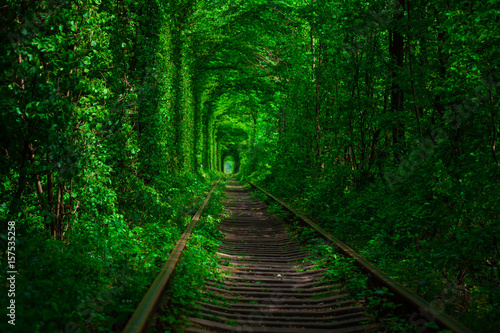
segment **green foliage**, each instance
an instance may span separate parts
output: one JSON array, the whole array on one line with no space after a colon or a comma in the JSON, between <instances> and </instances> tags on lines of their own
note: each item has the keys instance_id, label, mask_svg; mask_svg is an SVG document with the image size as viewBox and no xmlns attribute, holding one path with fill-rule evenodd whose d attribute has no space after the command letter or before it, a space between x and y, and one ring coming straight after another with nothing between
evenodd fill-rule
<instances>
[{"instance_id":1,"label":"green foliage","mask_svg":"<svg viewBox=\"0 0 500 333\"><path fill-rule=\"evenodd\" d=\"M255 180L275 194L314 217L324 227L349 243L387 272L477 331L494 331L499 325L499 163L496 148L499 135L498 117L499 45L498 0L469 2L457 1L271 1L162 1L158 0L26 1L8 1L1 9L0 84L0 220L16 222L20 290L31 290L19 297L19 323L40 332L63 331L66 324L85 330L119 330L173 246L210 183L224 171L224 162L232 160L238 178ZM191 268L210 246L204 243L186 259ZM0 232L3 268L6 263L6 232ZM99 302L98 292L111 296Z\"/></svg>"},{"instance_id":2,"label":"green foliage","mask_svg":"<svg viewBox=\"0 0 500 333\"><path fill-rule=\"evenodd\" d=\"M418 328L410 324L407 319L395 315L396 308L400 306L400 304L396 304L391 301L391 297L394 296L386 287L374 291L372 290L365 290L363 293L367 301L367 308L371 311L375 318L380 324L384 332L418 332ZM432 328L440 328L433 322L429 323L426 323L427 327Z\"/></svg>"},{"instance_id":3,"label":"green foliage","mask_svg":"<svg viewBox=\"0 0 500 333\"><path fill-rule=\"evenodd\" d=\"M276 5L273 18L281 23L282 30L276 29L272 54L279 62L267 64L266 70L273 78L273 94L258 122L255 143L243 159L242 176L258 182L272 193L317 219L322 226L350 244L384 270L472 328L485 332L497 329L497 320L491 320L491 326L480 327L484 318L496 318L498 313L499 261L498 225L499 161L494 146L498 136L498 77L496 38L498 11L485 2L481 3L402 1L391 4L383 1L317 2L306 4L291 3ZM474 22L469 30L464 22Z\"/></svg>"},{"instance_id":4,"label":"green foliage","mask_svg":"<svg viewBox=\"0 0 500 333\"><path fill-rule=\"evenodd\" d=\"M120 331L161 267L209 188L208 184L218 177L206 164L202 167L201 155L208 137L204 130L201 98L205 81L196 74L200 59L192 34L202 32L207 26L199 26L195 19L209 2L186 5L183 1L98 1L28 1L21 4L9 0L2 8L1 33L1 138L0 219L16 221L17 294L16 327L20 331L41 332ZM194 238L192 261L213 250L215 236L210 218L205 241ZM5 280L7 269L6 232L0 232L2 259L1 277ZM4 292L1 302L8 301Z\"/></svg>"},{"instance_id":5,"label":"green foliage","mask_svg":"<svg viewBox=\"0 0 500 333\"><path fill-rule=\"evenodd\" d=\"M194 309L195 302L199 300L202 296L204 291L204 284L207 279L218 280L220 273L217 269L218 259L215 252L223 235L218 229L222 208L218 201L214 201L207 213L213 212L217 215L209 215L200 221L197 227L190 238L187 248L183 253L181 261L175 271L169 287L164 296L163 304L164 308L161 312L161 320L168 331L178 331L187 324L187 319Z\"/></svg>"},{"instance_id":6,"label":"green foliage","mask_svg":"<svg viewBox=\"0 0 500 333\"><path fill-rule=\"evenodd\" d=\"M324 279L342 286L347 292L351 293L353 297L363 297L367 289L367 276L361 272L360 268L354 264L354 260L339 253L333 245L318 237L318 233L313 228L301 226L295 221L292 229L297 235L296 239L298 243L302 245L303 249L311 254L307 260L313 264L318 268L323 268L327 269Z\"/></svg>"}]
</instances>

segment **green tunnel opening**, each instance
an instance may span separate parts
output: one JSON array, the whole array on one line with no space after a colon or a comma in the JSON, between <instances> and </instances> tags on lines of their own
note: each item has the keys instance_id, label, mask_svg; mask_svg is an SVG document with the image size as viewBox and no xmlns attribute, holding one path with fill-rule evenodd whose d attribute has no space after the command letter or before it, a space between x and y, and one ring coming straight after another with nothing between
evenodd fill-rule
<instances>
[{"instance_id":1,"label":"green tunnel opening","mask_svg":"<svg viewBox=\"0 0 500 333\"><path fill-rule=\"evenodd\" d=\"M223 170L224 174L233 174L237 173L237 165L236 160L232 155L228 155L224 157L223 162Z\"/></svg>"}]
</instances>

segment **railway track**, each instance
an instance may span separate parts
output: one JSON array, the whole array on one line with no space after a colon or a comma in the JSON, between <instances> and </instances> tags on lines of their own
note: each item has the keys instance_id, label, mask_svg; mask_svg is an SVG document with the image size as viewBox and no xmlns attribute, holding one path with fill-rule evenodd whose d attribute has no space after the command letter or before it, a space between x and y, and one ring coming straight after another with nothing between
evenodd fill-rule
<instances>
[{"instance_id":1,"label":"railway track","mask_svg":"<svg viewBox=\"0 0 500 333\"><path fill-rule=\"evenodd\" d=\"M368 313L363 299L357 299L345 291L345 286L324 280L325 270L317 268L306 260L310 254L302 250L294 239L294 234L287 229L282 221L268 213L266 204L251 196L250 190L231 179L226 189L228 199L225 206L228 217L220 225L220 229L226 236L219 248L219 268L222 273L222 280L207 281L203 296L197 303L184 331L193 333L212 332L331 332L336 333L359 332L383 332L384 330ZM255 185L250 184L287 209L306 225L313 229L346 256L354 259L356 263L369 277L369 285L387 290L394 295L391 300L402 305L397 313L415 327L415 332L436 332L443 330L461 333L472 333L469 329L440 311L433 308L430 304L395 281L343 243L282 201ZM153 283L125 328L123 333L148 331L149 319L157 305L193 229L217 184L215 184L171 254L160 274Z\"/></svg>"},{"instance_id":2,"label":"railway track","mask_svg":"<svg viewBox=\"0 0 500 333\"><path fill-rule=\"evenodd\" d=\"M248 190L233 181L227 187L228 200L225 210L231 216L224 220L220 227L226 236L224 242L219 248L220 268L224 273L223 282L207 281L206 298L197 302L197 316L189 319L191 326L186 328L185 332L328 332L365 332L377 327L370 319L363 307L363 301L349 298L340 285L332 284L322 279L326 271L302 263L310 254L300 250L299 246L291 238L282 221L268 214L266 205L251 196Z\"/></svg>"}]
</instances>

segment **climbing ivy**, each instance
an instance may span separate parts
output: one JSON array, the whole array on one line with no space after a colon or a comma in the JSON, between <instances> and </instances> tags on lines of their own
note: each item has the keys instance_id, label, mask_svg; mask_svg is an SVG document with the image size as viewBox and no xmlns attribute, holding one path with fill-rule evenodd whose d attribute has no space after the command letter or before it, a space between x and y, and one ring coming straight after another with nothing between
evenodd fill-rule
<instances>
[{"instance_id":1,"label":"climbing ivy","mask_svg":"<svg viewBox=\"0 0 500 333\"><path fill-rule=\"evenodd\" d=\"M420 1L348 1L275 2L272 6L275 22L285 29L276 29L272 54L279 62L267 70L274 79L274 109L259 121L255 145L243 159L256 160L242 170L242 176L258 181L269 190L317 218L324 227L353 246L391 275L410 286L438 307L462 320L474 330L487 332L498 327L499 310L498 223L499 166L496 145L499 129L496 111L498 107L498 69L495 31L499 17L498 2ZM285 35L288 42L278 43Z\"/></svg>"},{"instance_id":2,"label":"climbing ivy","mask_svg":"<svg viewBox=\"0 0 500 333\"><path fill-rule=\"evenodd\" d=\"M203 30L196 19L209 2L145 0L48 1L8 1L1 9L2 42L1 129L2 134L0 212L4 228L1 232L2 277L6 282L7 266L7 220L16 222L16 327L3 320L1 326L9 331L13 328L23 332L49 332L118 331L123 327L168 256L216 175L206 167L202 170L198 156L203 148L199 143L204 141L200 111L203 88L197 86L196 67L201 61L195 49L195 34ZM195 247L212 249L213 238L208 238ZM209 271L201 265L188 267L189 272ZM9 301L2 292L2 304Z\"/></svg>"},{"instance_id":3,"label":"climbing ivy","mask_svg":"<svg viewBox=\"0 0 500 333\"><path fill-rule=\"evenodd\" d=\"M119 330L171 250L212 179L224 171L224 163L232 160L238 177L253 180L315 217L322 225L435 304L479 332L496 329L499 315L499 206L498 117L499 1L414 0L376 1L214 0L41 0L7 1L0 9L1 110L0 201L2 268L7 264L7 221L15 221L18 280L17 311L20 329L39 332Z\"/></svg>"}]
</instances>

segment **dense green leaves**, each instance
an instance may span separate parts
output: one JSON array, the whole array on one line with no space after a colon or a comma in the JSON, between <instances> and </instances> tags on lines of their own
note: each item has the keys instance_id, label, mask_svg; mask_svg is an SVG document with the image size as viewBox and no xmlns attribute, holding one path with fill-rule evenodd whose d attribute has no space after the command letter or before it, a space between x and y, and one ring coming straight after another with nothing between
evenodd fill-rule
<instances>
[{"instance_id":1,"label":"dense green leaves","mask_svg":"<svg viewBox=\"0 0 500 333\"><path fill-rule=\"evenodd\" d=\"M19 255L33 260L19 260L19 290L31 290L20 297L19 318L36 331L119 330L177 239L214 171L222 171L230 161L240 177L252 178L319 219L324 226L356 247L380 266L444 309L443 299L449 298L448 312L461 318L474 329L493 330L498 321L499 293L499 204L498 117L499 1L400 0L396 1L287 1L135 0L50 1L9 1L0 9L1 19L0 158L0 219L17 221ZM186 262L187 276L213 274L193 264L211 251L212 231L207 231L207 241L198 238ZM6 239L2 238L2 264L6 257ZM486 317L492 327L478 327ZM176 314L166 311L166 323ZM171 304L189 304L176 298ZM182 288L172 293L185 297Z\"/></svg>"},{"instance_id":2,"label":"dense green leaves","mask_svg":"<svg viewBox=\"0 0 500 333\"><path fill-rule=\"evenodd\" d=\"M186 219L194 213L212 177L207 166L201 169L201 151L208 139L202 125L201 102L204 82L195 71L203 59L196 49L197 35L212 26L221 26L223 22L201 26L201 14L209 4L189 1L101 1L10 1L2 7L1 90L1 163L0 220L16 221L17 235L17 330L34 332L120 330L164 262L185 227ZM5 229L1 231L2 275L5 279L7 260ZM204 243L197 246L200 251L213 251L214 236L201 236ZM200 270L207 274L209 270L200 263L188 268L191 275Z\"/></svg>"},{"instance_id":3,"label":"dense green leaves","mask_svg":"<svg viewBox=\"0 0 500 333\"><path fill-rule=\"evenodd\" d=\"M497 24L499 19L498 2L421 1L408 0L395 2L375 1L318 1L272 5L272 24L278 25L272 37L275 41L271 53L277 61L270 62L264 70L271 77L274 99L261 106L254 144L242 159L248 162L241 175L259 180L277 195L295 203L322 221L323 225L361 250L384 269L425 295L429 300L442 299L444 293L452 293L450 313L459 314L472 329L488 331L498 327L498 294L490 286L498 286L498 260L499 168L497 146L499 128L497 111L498 107ZM477 318L495 318L488 327L480 327L479 321L471 320L473 312Z\"/></svg>"}]
</instances>

